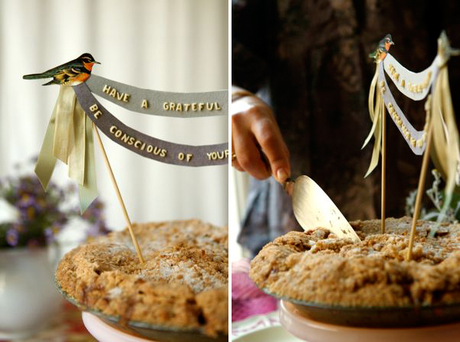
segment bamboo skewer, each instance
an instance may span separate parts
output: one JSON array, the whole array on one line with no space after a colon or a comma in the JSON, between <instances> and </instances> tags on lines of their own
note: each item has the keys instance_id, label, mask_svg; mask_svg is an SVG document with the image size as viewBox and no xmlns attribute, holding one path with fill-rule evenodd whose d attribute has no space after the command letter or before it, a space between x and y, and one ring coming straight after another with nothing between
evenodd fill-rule
<instances>
[{"instance_id":1,"label":"bamboo skewer","mask_svg":"<svg viewBox=\"0 0 460 342\"><path fill-rule=\"evenodd\" d=\"M97 127L93 121L93 129L95 133L101 150L103 155L105 164L107 168L118 199L122 209L128 228L129 232L137 254L139 260L142 265L144 260L139 246L133 230L132 224L130 219L122 197L117 183L114 175L107 155L97 128Z\"/></svg>"},{"instance_id":2,"label":"bamboo skewer","mask_svg":"<svg viewBox=\"0 0 460 342\"><path fill-rule=\"evenodd\" d=\"M381 233L385 235L385 210L386 188L386 119L385 106L382 99L382 147L381 154L382 152L381 175Z\"/></svg>"},{"instance_id":3,"label":"bamboo skewer","mask_svg":"<svg viewBox=\"0 0 460 342\"><path fill-rule=\"evenodd\" d=\"M430 153L432 138L432 133L433 127L432 120L430 120L428 131L427 144L426 149L424 153L418 187L413 217L410 235L408 250L406 256L406 261L410 261L412 257L412 250L416 232L416 225L420 215L421 207L427 171L429 163L430 157Z\"/></svg>"}]
</instances>

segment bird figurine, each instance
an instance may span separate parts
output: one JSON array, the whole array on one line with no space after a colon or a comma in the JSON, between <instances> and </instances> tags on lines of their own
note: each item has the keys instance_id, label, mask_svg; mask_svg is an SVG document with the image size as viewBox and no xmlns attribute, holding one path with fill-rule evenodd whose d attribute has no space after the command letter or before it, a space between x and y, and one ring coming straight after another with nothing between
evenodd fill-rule
<instances>
[{"instance_id":1,"label":"bird figurine","mask_svg":"<svg viewBox=\"0 0 460 342\"><path fill-rule=\"evenodd\" d=\"M44 84L44 86L53 84L70 86L74 86L82 83L89 79L94 64L101 64L94 59L92 55L88 53L85 53L73 60L61 65L41 73L35 74L24 75L23 78L28 80L33 79L53 78L52 80Z\"/></svg>"},{"instance_id":2,"label":"bird figurine","mask_svg":"<svg viewBox=\"0 0 460 342\"><path fill-rule=\"evenodd\" d=\"M379 43L377 47L373 52L369 54L369 57L374 59L376 63L377 63L385 59L386 56L390 49L391 45L395 45L390 34L387 34Z\"/></svg>"}]
</instances>

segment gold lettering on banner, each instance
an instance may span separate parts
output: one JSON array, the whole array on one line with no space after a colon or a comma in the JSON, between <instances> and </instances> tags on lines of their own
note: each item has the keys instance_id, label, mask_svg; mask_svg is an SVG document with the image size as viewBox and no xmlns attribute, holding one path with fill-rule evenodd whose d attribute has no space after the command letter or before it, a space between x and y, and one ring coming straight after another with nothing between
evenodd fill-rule
<instances>
[{"instance_id":1,"label":"gold lettering on banner","mask_svg":"<svg viewBox=\"0 0 460 342\"><path fill-rule=\"evenodd\" d=\"M148 101L145 99L142 101L141 108L147 109L149 106Z\"/></svg>"},{"instance_id":2,"label":"gold lettering on banner","mask_svg":"<svg viewBox=\"0 0 460 342\"><path fill-rule=\"evenodd\" d=\"M208 160L221 160L229 157L229 152L228 150L224 150L219 152L220 151L211 152L207 153Z\"/></svg>"},{"instance_id":3,"label":"gold lettering on banner","mask_svg":"<svg viewBox=\"0 0 460 342\"><path fill-rule=\"evenodd\" d=\"M112 97L122 102L128 103L131 95L127 93L121 93L116 90L116 88L114 88L106 84L106 85L103 86L103 90L102 91Z\"/></svg>"},{"instance_id":4,"label":"gold lettering on banner","mask_svg":"<svg viewBox=\"0 0 460 342\"><path fill-rule=\"evenodd\" d=\"M182 152L181 151L178 155L178 159L182 161L185 159L188 163L189 162L192 160L193 156L193 154L189 154L189 153L186 154Z\"/></svg>"},{"instance_id":5,"label":"gold lettering on banner","mask_svg":"<svg viewBox=\"0 0 460 342\"><path fill-rule=\"evenodd\" d=\"M128 143L130 136L126 135L128 134L123 134L123 137L122 135L121 141L125 142L123 143Z\"/></svg>"},{"instance_id":6,"label":"gold lettering on banner","mask_svg":"<svg viewBox=\"0 0 460 342\"><path fill-rule=\"evenodd\" d=\"M425 88L426 90L430 84L431 80L432 72L430 71L429 70L424 79L421 83L417 84L412 84L409 80L407 83L408 87L408 90L413 93L420 93L424 92ZM391 64L388 66L391 75L395 81L395 82L399 82L399 73L397 72L395 67ZM406 84L406 81L402 78L400 83L401 87L405 88Z\"/></svg>"},{"instance_id":7,"label":"gold lettering on banner","mask_svg":"<svg viewBox=\"0 0 460 342\"><path fill-rule=\"evenodd\" d=\"M97 104L95 104L89 107L95 118L95 119L99 119L100 116L104 114L99 110L98 111L98 107Z\"/></svg>"},{"instance_id":8,"label":"gold lettering on banner","mask_svg":"<svg viewBox=\"0 0 460 342\"><path fill-rule=\"evenodd\" d=\"M116 126L112 125L108 131L123 143L128 145L133 146L137 149L144 151L144 150L151 154L164 158L167 156L167 150L156 146L148 145L144 142L140 140L125 133Z\"/></svg>"},{"instance_id":9,"label":"gold lettering on banner","mask_svg":"<svg viewBox=\"0 0 460 342\"><path fill-rule=\"evenodd\" d=\"M422 147L424 142L423 137L427 135L424 133L421 139L417 140L412 136L409 130L403 122L401 118L396 111L392 103L391 102L386 106L388 106L388 110L391 116L400 130L405 139L414 147ZM426 122L425 124L424 131L426 132L428 128L428 118L426 118Z\"/></svg>"},{"instance_id":10,"label":"gold lettering on banner","mask_svg":"<svg viewBox=\"0 0 460 342\"><path fill-rule=\"evenodd\" d=\"M135 138L134 137L130 137L128 143L128 145L132 145L131 146L135 144L135 142L137 142Z\"/></svg>"},{"instance_id":11,"label":"gold lettering on banner","mask_svg":"<svg viewBox=\"0 0 460 342\"><path fill-rule=\"evenodd\" d=\"M201 112L202 111L218 111L222 110L221 106L216 102L211 102L189 103L182 103L168 102L164 102L162 107L164 111L176 111L180 112L197 111Z\"/></svg>"}]
</instances>

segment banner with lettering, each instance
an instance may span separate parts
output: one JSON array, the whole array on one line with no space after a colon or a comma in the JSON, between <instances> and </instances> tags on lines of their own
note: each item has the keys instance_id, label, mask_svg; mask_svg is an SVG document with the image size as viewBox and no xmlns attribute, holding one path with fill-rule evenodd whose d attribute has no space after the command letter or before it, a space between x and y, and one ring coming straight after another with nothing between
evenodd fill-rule
<instances>
[{"instance_id":1,"label":"banner with lettering","mask_svg":"<svg viewBox=\"0 0 460 342\"><path fill-rule=\"evenodd\" d=\"M228 91L224 90L210 92L190 93L165 92L138 88L95 75L92 75L87 81L68 85L61 84L58 98L50 120L36 166L35 171L45 190L53 173L57 159L61 160L69 166L69 176L79 184L80 209L83 213L97 195L92 129L91 121L109 138L120 145L144 157L165 163L184 166L197 167L220 165L227 165L229 155L228 142L199 146L179 144L155 138L127 126L107 110L95 97L93 93L126 109L140 113L167 117L186 118L224 116L228 115ZM29 75L30 79L36 78L36 75Z\"/></svg>"},{"instance_id":2,"label":"banner with lettering","mask_svg":"<svg viewBox=\"0 0 460 342\"><path fill-rule=\"evenodd\" d=\"M171 164L186 166L199 166L222 165L227 164L229 152L227 143L197 146L178 144L158 139L147 135L127 126L115 117L95 99L86 82L73 87L78 101L91 120L95 123L97 127L113 141L130 150L144 157Z\"/></svg>"},{"instance_id":3,"label":"banner with lettering","mask_svg":"<svg viewBox=\"0 0 460 342\"><path fill-rule=\"evenodd\" d=\"M209 92L186 93L168 92L144 89L128 85L95 75L93 74L86 83L91 91L91 92L127 109L133 111L140 113L161 116L188 118L213 116L224 115L228 115L228 91L224 90Z\"/></svg>"},{"instance_id":4,"label":"banner with lettering","mask_svg":"<svg viewBox=\"0 0 460 342\"><path fill-rule=\"evenodd\" d=\"M380 154L382 154L382 179L384 179L385 153L381 153L382 148L386 148L382 138L385 134L386 129L383 123L387 112L390 116L414 154L427 156L424 163L426 169L422 168L421 174L426 174L429 157L446 182L443 201L443 208L440 217L445 215L453 198L453 192L455 188L460 186L460 139L451 97L448 75L448 62L451 56L460 56L460 50L452 48L444 30L437 40L438 45L437 54L433 61L425 70L418 72L410 71L395 59L388 51L391 44L385 45L392 36L388 34L381 42L373 55L376 60L377 66L369 91L369 111L372 122L372 127L363 147L374 137L375 141L371 161L366 176L370 174L377 166ZM385 74L388 76L398 91L406 97L414 101L420 101L425 100L424 113L419 113L425 116L425 124L422 130L418 130L412 125L400 106L396 102L388 83ZM420 195L423 191L424 181L420 181L418 191Z\"/></svg>"}]
</instances>

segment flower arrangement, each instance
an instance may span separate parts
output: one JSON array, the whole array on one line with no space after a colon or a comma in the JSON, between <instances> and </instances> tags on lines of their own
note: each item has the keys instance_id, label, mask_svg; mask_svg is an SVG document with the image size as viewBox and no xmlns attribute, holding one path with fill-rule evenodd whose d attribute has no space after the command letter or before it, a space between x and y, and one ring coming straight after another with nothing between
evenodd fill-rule
<instances>
[{"instance_id":1,"label":"flower arrangement","mask_svg":"<svg viewBox=\"0 0 460 342\"><path fill-rule=\"evenodd\" d=\"M45 246L55 241L57 236L71 219L80 217L78 206L70 204L74 195L74 187L63 189L52 183L49 184L46 193L43 189L39 181L35 175L25 175L14 178L11 177L0 181L0 248ZM96 199L88 210L81 217L87 224L85 230L87 237L108 233L103 214L103 204Z\"/></svg>"}]
</instances>

